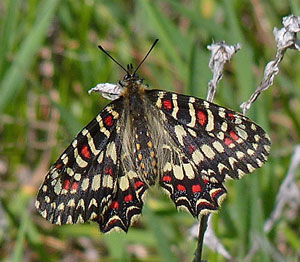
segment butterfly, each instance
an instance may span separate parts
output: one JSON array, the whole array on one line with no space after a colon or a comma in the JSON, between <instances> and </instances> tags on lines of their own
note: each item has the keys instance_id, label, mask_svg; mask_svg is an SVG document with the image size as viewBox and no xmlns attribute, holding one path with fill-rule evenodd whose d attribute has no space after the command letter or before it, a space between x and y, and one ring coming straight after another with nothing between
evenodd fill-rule
<instances>
[{"instance_id":1,"label":"butterfly","mask_svg":"<svg viewBox=\"0 0 300 262\"><path fill-rule=\"evenodd\" d=\"M226 108L198 98L161 90L150 89L136 73L158 40L157 39L135 71L132 65L128 65L126 69L116 61L100 46L98 47L126 71L125 77L116 84L99 84L90 92L100 92L106 97L112 100L87 126L82 129L49 170L37 195L36 208L42 216L54 224L61 225L94 221L98 223L101 231L105 233L115 229L127 232L130 226L141 214L146 193L151 186L158 184L168 194L177 208L186 210L196 218L218 210L227 193L223 184L228 179L238 179L262 166L267 159L270 149L270 139L263 129L245 116Z\"/></svg>"}]
</instances>

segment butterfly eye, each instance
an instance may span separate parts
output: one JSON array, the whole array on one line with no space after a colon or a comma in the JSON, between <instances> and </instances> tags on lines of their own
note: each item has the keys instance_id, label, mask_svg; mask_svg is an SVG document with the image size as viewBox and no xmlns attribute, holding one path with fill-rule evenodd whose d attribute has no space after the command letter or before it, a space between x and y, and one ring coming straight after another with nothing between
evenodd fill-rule
<instances>
[{"instance_id":1,"label":"butterfly eye","mask_svg":"<svg viewBox=\"0 0 300 262\"><path fill-rule=\"evenodd\" d=\"M125 81L129 80L132 76L130 74L126 74L123 79Z\"/></svg>"}]
</instances>

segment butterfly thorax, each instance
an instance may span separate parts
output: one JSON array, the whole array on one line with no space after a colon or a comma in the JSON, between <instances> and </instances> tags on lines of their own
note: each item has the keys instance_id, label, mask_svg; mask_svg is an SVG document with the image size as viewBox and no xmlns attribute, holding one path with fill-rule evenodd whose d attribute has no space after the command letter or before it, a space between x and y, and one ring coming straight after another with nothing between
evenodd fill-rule
<instances>
[{"instance_id":1,"label":"butterfly thorax","mask_svg":"<svg viewBox=\"0 0 300 262\"><path fill-rule=\"evenodd\" d=\"M135 119L139 122L143 122L142 119L137 119L139 118L143 118L144 116L144 107L145 107L144 103L144 99L145 91L147 87L144 83L143 85L143 79L140 79L137 75L133 74L135 75L126 75L123 80L119 83L123 88L122 96L124 97L124 103L129 110L129 116L131 120Z\"/></svg>"},{"instance_id":2,"label":"butterfly thorax","mask_svg":"<svg viewBox=\"0 0 300 262\"><path fill-rule=\"evenodd\" d=\"M137 75L126 75L123 80L118 83L124 88L122 93L124 106L124 126L120 129L123 129L123 148L122 152L127 160L122 163L125 163L124 169L128 172L132 171L143 181L149 185L153 185L157 172L156 165L157 161L156 156L156 151L153 145L155 139L152 135L149 129L150 124L147 116L148 110L146 113L146 91L147 87ZM135 157L131 156L128 158L126 157L129 151L134 153Z\"/></svg>"},{"instance_id":3,"label":"butterfly thorax","mask_svg":"<svg viewBox=\"0 0 300 262\"><path fill-rule=\"evenodd\" d=\"M123 89L122 95L126 98L131 96L135 94L139 94L142 95L147 87L147 86L143 84L143 79L139 78L139 76L135 74L136 75L129 75L127 74L122 81L119 82L120 85Z\"/></svg>"}]
</instances>

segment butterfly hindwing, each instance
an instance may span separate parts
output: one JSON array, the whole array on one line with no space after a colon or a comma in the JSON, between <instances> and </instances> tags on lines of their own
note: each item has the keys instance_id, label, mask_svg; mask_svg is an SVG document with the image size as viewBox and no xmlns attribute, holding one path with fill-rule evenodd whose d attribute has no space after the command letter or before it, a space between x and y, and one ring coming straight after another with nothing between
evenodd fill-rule
<instances>
[{"instance_id":1,"label":"butterfly hindwing","mask_svg":"<svg viewBox=\"0 0 300 262\"><path fill-rule=\"evenodd\" d=\"M166 191L177 207L179 208L188 210L193 216L197 217L201 213L216 211L220 203L219 199L221 199L226 196L226 191L222 183L215 181L215 183L210 183L202 177L194 163L187 158L183 153L169 146L165 145L164 148L166 159L165 165L160 180L160 184Z\"/></svg>"},{"instance_id":2,"label":"butterfly hindwing","mask_svg":"<svg viewBox=\"0 0 300 262\"><path fill-rule=\"evenodd\" d=\"M127 232L129 227L142 212L143 202L144 195L147 189L155 183L157 171L156 166L156 155L155 150L153 147L147 123L144 117L134 118L125 110L123 117L123 122L121 125L120 134L122 134L122 147L120 156L121 168L122 172L118 178L116 186L116 191L112 200L111 208L106 210L101 216L102 218L102 223L100 223L100 228L102 232L107 232L114 227L118 227Z\"/></svg>"}]
</instances>

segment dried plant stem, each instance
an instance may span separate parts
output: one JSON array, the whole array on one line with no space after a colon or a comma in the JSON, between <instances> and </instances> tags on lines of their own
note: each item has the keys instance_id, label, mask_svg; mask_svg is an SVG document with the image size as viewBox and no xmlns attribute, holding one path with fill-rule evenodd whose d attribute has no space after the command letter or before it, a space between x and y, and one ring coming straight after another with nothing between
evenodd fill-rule
<instances>
[{"instance_id":1,"label":"dried plant stem","mask_svg":"<svg viewBox=\"0 0 300 262\"><path fill-rule=\"evenodd\" d=\"M223 69L226 62L230 61L231 57L239 50L241 49L241 44L231 45L227 45L224 40L221 42L213 43L207 47L211 52L211 57L209 62L209 66L213 73L213 78L209 81L208 85L208 89L207 100L208 101L212 102L216 92L218 83L219 83L223 76Z\"/></svg>"},{"instance_id":2,"label":"dried plant stem","mask_svg":"<svg viewBox=\"0 0 300 262\"><path fill-rule=\"evenodd\" d=\"M266 90L273 84L274 78L279 72L279 65L282 60L287 49L295 49L300 51L300 46L299 39L297 39L297 34L300 30L300 16L289 15L291 16L284 17L282 22L284 27L280 29L274 28L273 32L277 43L277 51L275 59L271 61L266 65L263 79L258 87L248 100L240 105L243 110L243 114L246 114L247 110L249 110L251 106L262 92Z\"/></svg>"}]
</instances>

